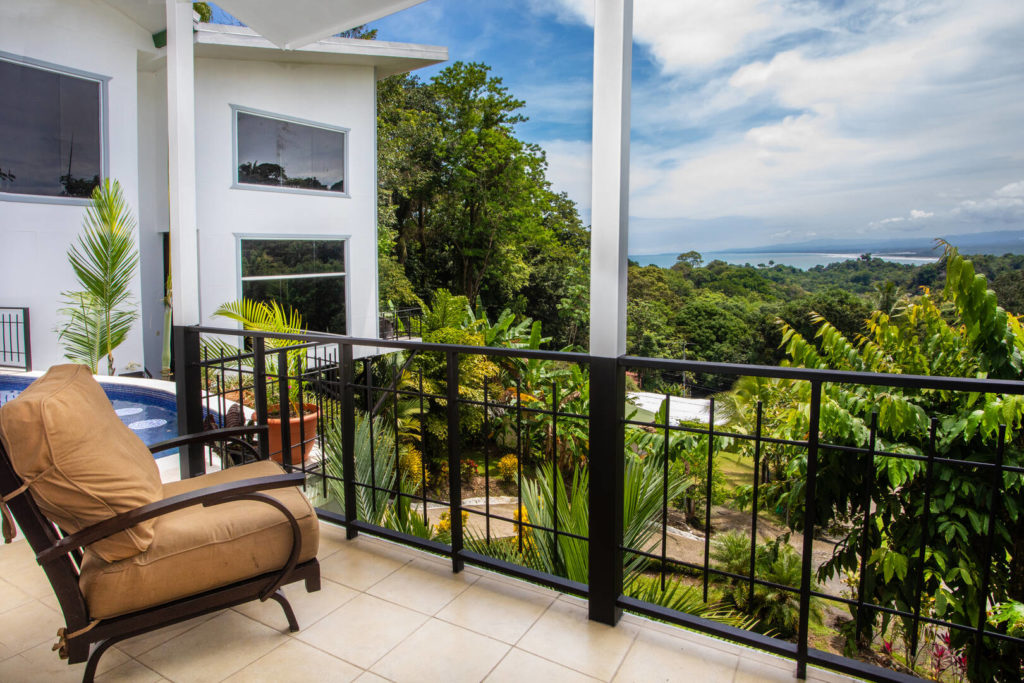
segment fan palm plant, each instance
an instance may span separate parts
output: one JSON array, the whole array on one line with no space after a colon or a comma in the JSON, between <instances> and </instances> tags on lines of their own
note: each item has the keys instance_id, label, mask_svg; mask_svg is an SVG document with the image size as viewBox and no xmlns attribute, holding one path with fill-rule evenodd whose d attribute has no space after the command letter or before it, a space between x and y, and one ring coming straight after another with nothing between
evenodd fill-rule
<instances>
[{"instance_id":1,"label":"fan palm plant","mask_svg":"<svg viewBox=\"0 0 1024 683\"><path fill-rule=\"evenodd\" d=\"M224 303L214 311L214 316L226 318L241 323L245 330L282 334L304 334L306 330L301 314L293 308L285 308L276 302L244 298L240 300ZM305 349L297 349L287 352L287 368L280 368L288 377L289 396L278 397L278 382L267 382L267 402L271 405L287 400L291 406L293 415L303 414L299 402L301 379L305 373L307 357ZM215 357L228 357L237 353L237 349L226 346L221 340L205 339ZM279 350L302 345L301 341L271 337L266 339L267 350ZM277 375L277 354L267 353L267 375Z\"/></svg>"},{"instance_id":2,"label":"fan palm plant","mask_svg":"<svg viewBox=\"0 0 1024 683\"><path fill-rule=\"evenodd\" d=\"M70 360L88 365L96 374L101 357L106 356L108 374L115 374L113 350L123 342L140 313L132 300L130 286L138 267L139 257L134 238L136 223L117 181L107 179L94 189L90 204L86 211L83 232L67 252L69 262L80 285L80 290L62 293L67 307L60 310L69 319L58 333L58 338L65 349L65 356Z\"/></svg>"}]
</instances>

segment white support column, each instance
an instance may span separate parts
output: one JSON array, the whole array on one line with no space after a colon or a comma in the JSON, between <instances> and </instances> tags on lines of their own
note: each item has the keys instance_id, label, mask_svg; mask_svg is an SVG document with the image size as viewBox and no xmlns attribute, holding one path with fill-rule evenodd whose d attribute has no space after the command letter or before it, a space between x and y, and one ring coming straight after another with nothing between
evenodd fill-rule
<instances>
[{"instance_id":1,"label":"white support column","mask_svg":"<svg viewBox=\"0 0 1024 683\"><path fill-rule=\"evenodd\" d=\"M591 275L590 282L590 354L604 357L616 357L625 353L628 231L630 97L633 0L595 0L592 159Z\"/></svg>"},{"instance_id":2,"label":"white support column","mask_svg":"<svg viewBox=\"0 0 1024 683\"><path fill-rule=\"evenodd\" d=\"M199 302L199 281L196 206L195 133L193 29L193 11L191 0L166 0L167 36L168 139L169 221L173 301L172 310L175 327L200 323Z\"/></svg>"}]
</instances>

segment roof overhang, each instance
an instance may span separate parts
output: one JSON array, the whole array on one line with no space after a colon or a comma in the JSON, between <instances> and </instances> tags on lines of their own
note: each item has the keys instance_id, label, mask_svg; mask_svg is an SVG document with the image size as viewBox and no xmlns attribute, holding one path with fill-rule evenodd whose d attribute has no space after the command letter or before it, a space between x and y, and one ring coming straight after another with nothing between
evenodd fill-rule
<instances>
[{"instance_id":1,"label":"roof overhang","mask_svg":"<svg viewBox=\"0 0 1024 683\"><path fill-rule=\"evenodd\" d=\"M278 47L285 49L298 49L321 39L392 14L418 4L425 0L285 0L217 0L217 5Z\"/></svg>"},{"instance_id":2,"label":"roof overhang","mask_svg":"<svg viewBox=\"0 0 1024 683\"><path fill-rule=\"evenodd\" d=\"M197 58L210 58L314 64L366 66L376 67L377 79L447 61L449 51L444 47L371 40L334 38L324 39L294 50L282 50L262 36L247 28L212 24L199 24L194 35L194 53Z\"/></svg>"}]
</instances>

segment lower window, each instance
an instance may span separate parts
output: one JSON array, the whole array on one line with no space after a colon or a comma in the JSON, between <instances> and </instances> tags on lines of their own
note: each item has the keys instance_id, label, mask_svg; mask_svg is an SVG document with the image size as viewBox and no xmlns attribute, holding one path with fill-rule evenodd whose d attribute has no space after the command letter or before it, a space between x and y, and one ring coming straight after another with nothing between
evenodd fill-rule
<instances>
[{"instance_id":1,"label":"lower window","mask_svg":"<svg viewBox=\"0 0 1024 683\"><path fill-rule=\"evenodd\" d=\"M347 334L346 300L345 241L341 239L299 239L283 238L241 238L241 280L243 297L248 299L274 301L282 306L297 310L301 315L305 326L311 331Z\"/></svg>"}]
</instances>

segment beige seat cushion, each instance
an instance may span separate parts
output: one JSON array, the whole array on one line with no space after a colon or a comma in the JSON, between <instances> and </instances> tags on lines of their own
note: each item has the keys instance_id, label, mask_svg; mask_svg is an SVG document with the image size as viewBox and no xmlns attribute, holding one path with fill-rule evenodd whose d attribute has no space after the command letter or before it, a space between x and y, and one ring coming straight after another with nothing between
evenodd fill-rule
<instances>
[{"instance_id":1,"label":"beige seat cushion","mask_svg":"<svg viewBox=\"0 0 1024 683\"><path fill-rule=\"evenodd\" d=\"M81 571L80 584L92 618L107 618L168 602L272 571L283 567L291 550L293 531L280 510L266 504L252 501L239 501L208 507L197 505L156 518L154 541L146 552L114 563L107 563L87 551ZM315 511L297 486L265 492L283 503L295 517L301 530L300 562L314 558L318 550L319 528ZM273 462L261 461L166 485L165 497L237 480L281 474L284 470Z\"/></svg>"},{"instance_id":2,"label":"beige seat cushion","mask_svg":"<svg viewBox=\"0 0 1024 683\"><path fill-rule=\"evenodd\" d=\"M0 409L0 436L18 475L29 483L31 494L45 516L66 532L73 532L119 514L159 500L163 495L159 472L153 456L144 443L118 417L102 388L84 365L61 365L55 366ZM147 549L152 541L154 523L148 521L92 545L91 549L106 561L114 561L133 556Z\"/></svg>"}]
</instances>

